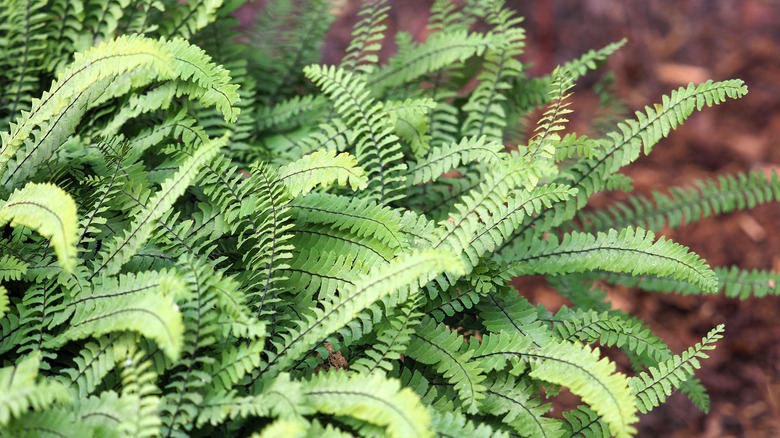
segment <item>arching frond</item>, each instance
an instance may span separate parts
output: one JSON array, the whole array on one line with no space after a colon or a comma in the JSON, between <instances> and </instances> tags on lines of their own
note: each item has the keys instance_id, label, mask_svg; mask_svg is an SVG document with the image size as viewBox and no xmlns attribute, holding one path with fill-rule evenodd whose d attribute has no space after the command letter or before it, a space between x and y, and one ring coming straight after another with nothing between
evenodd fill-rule
<instances>
[{"instance_id":1,"label":"arching frond","mask_svg":"<svg viewBox=\"0 0 780 438\"><path fill-rule=\"evenodd\" d=\"M403 179L402 173L407 166L399 163L401 155L397 137L392 133L393 127L385 113L383 105L370 97L364 80L350 72L336 67L327 68L314 65L303 70L306 76L316 83L331 100L342 118L350 126L356 137L355 154L359 163L366 171L369 181L369 190L375 193L381 203L387 203L397 198L395 192L400 189L400 185Z\"/></svg>"},{"instance_id":2,"label":"arching frond","mask_svg":"<svg viewBox=\"0 0 780 438\"><path fill-rule=\"evenodd\" d=\"M637 408L631 398L627 380L622 374L615 372L615 364L604 358L600 358L597 351L577 344L565 342L548 342L536 351L530 351L523 356L531 360L538 359L542 362L535 364L531 362L531 377L566 386L573 393L577 395L604 419L613 434L618 437L626 437L634 433L633 423L637 421L636 412Z\"/></svg>"},{"instance_id":3,"label":"arching frond","mask_svg":"<svg viewBox=\"0 0 780 438\"><path fill-rule=\"evenodd\" d=\"M385 428L389 437L431 437L430 417L417 396L408 388L401 388L397 380L387 378L376 372L368 375L355 374L351 375L343 372L329 372L318 374L309 381L303 384L303 390L307 403L317 411L334 415L347 415Z\"/></svg>"},{"instance_id":4,"label":"arching frond","mask_svg":"<svg viewBox=\"0 0 780 438\"><path fill-rule=\"evenodd\" d=\"M679 356L675 356L667 361L661 363L656 367L651 367L647 372L643 372L638 376L628 380L631 387L631 392L637 399L636 403L639 410L644 413L649 411L658 406L677 388L693 374L695 369L700 368L699 359L709 358L705 351L715 349L714 343L723 337L724 325L719 325L705 336L701 342L691 347Z\"/></svg>"},{"instance_id":5,"label":"arching frond","mask_svg":"<svg viewBox=\"0 0 780 438\"><path fill-rule=\"evenodd\" d=\"M470 360L474 353L466 349L466 345L462 337L442 324L438 324L430 318L426 318L412 335L411 342L407 350L406 355L424 364L433 366L456 390L467 413L476 413L481 405L481 401L485 396L486 387L482 382L486 379L485 372L479 362Z\"/></svg>"},{"instance_id":6,"label":"arching frond","mask_svg":"<svg viewBox=\"0 0 780 438\"><path fill-rule=\"evenodd\" d=\"M411 166L407 174L407 184L414 185L435 180L446 172L455 170L459 167L477 160L485 165L497 165L503 157L502 152L505 146L496 142L488 142L484 136L480 138L465 138L460 142L432 149L425 157L425 159Z\"/></svg>"},{"instance_id":7,"label":"arching frond","mask_svg":"<svg viewBox=\"0 0 780 438\"><path fill-rule=\"evenodd\" d=\"M271 369L277 370L286 365L320 341L343 326L379 299L392 293L397 293L401 297L407 297L418 290L421 283L426 283L434 276L446 270L454 272L462 271L457 261L445 253L431 250L417 254L400 256L385 266L380 266L347 289L340 295L322 303L323 309L317 308L311 310L312 317L305 316L306 321L298 328L282 335L276 354L271 355L268 363L261 372Z\"/></svg>"},{"instance_id":8,"label":"arching frond","mask_svg":"<svg viewBox=\"0 0 780 438\"><path fill-rule=\"evenodd\" d=\"M650 197L632 196L625 202L610 206L604 210L579 214L577 219L585 230L594 231L620 227L630 224L659 232L665 226L677 228L711 216L741 210L751 209L759 205L780 199L780 179L776 173L767 176L760 171L748 172L697 181L695 187L688 188L678 187L668 188L670 195L654 192Z\"/></svg>"},{"instance_id":9,"label":"arching frond","mask_svg":"<svg viewBox=\"0 0 780 438\"><path fill-rule=\"evenodd\" d=\"M727 297L746 299L752 296L761 297L780 294L780 273L763 270L743 270L736 267L729 268L714 268L718 281L718 293L724 293ZM608 282L616 284L624 284L631 287L638 287L645 290L659 292L672 292L687 295L695 295L709 292L697 286L692 284L668 278L661 278L654 276L629 277L617 274L607 276Z\"/></svg>"},{"instance_id":10,"label":"arching frond","mask_svg":"<svg viewBox=\"0 0 780 438\"><path fill-rule=\"evenodd\" d=\"M424 43L412 46L388 60L388 64L377 69L368 76L367 82L374 93L379 94L386 89L402 85L419 78L427 74L435 72L456 62L462 62L473 56L481 56L490 44L490 40L485 34L461 32L438 32L434 34Z\"/></svg>"},{"instance_id":11,"label":"arching frond","mask_svg":"<svg viewBox=\"0 0 780 438\"><path fill-rule=\"evenodd\" d=\"M0 425L7 425L12 418L18 418L29 409L42 410L55 403L65 403L70 401L71 397L65 386L58 382L39 377L39 372L41 365L41 355L34 353L12 365L7 366L0 369L0 382L5 390L0 398Z\"/></svg>"},{"instance_id":12,"label":"arching frond","mask_svg":"<svg viewBox=\"0 0 780 438\"><path fill-rule=\"evenodd\" d=\"M72 198L60 188L51 184L42 184L28 183L24 188L13 192L7 200L0 207L0 226L10 223L12 227L20 226L29 227L50 240L57 255L60 266L67 271L72 271L76 263L77 217L76 205Z\"/></svg>"},{"instance_id":13,"label":"arching frond","mask_svg":"<svg viewBox=\"0 0 780 438\"><path fill-rule=\"evenodd\" d=\"M554 275L591 270L605 270L629 273L633 275L651 274L688 282L710 292L717 291L717 277L703 260L683 246L667 240L663 237L657 240L652 232L640 229L627 228L619 232L613 229L606 234L600 233L595 236L588 234L576 233L566 234L560 242L554 235L548 241L540 240L526 250L524 256L513 261L510 265L515 274L550 274Z\"/></svg>"},{"instance_id":14,"label":"arching frond","mask_svg":"<svg viewBox=\"0 0 780 438\"><path fill-rule=\"evenodd\" d=\"M357 160L352 156L346 153L337 154L333 151L325 150L318 150L280 168L278 172L278 178L287 188L292 197L306 194L319 185L327 187L335 183L341 186L349 185L352 190L362 190L368 185L363 169L357 166Z\"/></svg>"}]
</instances>

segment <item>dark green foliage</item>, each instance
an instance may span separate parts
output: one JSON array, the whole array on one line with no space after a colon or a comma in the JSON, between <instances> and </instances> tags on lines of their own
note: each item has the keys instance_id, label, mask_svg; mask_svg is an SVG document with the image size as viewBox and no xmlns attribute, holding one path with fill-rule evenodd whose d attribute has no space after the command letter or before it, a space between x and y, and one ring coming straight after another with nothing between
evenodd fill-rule
<instances>
[{"instance_id":1,"label":"dark green foliage","mask_svg":"<svg viewBox=\"0 0 780 438\"><path fill-rule=\"evenodd\" d=\"M597 211L582 211L591 195L604 190L630 190L630 179L616 172L652 148L696 111L748 92L739 79L683 87L594 138L565 132L572 85L625 43L619 42L585 54L540 77L528 77L520 59L525 45L521 19L499 1L434 1L425 41L397 34L398 53L379 63L389 9L383 0L364 0L346 55L340 65L320 66L320 49L339 2L323 0L272 0L248 34L240 34L232 14L243 1L0 0L0 226L0 358L0 436L53 433L65 436L497 436L631 436L639 413L651 410L678 388L705 412L709 403L702 384L692 376L723 330L720 326L678 357L638 319L613 309L599 283L622 283L662 292L723 293L740 298L778 293L778 273L711 267L688 249L654 233L704 218L778 200L780 187L777 175L741 174L628 201ZM541 275L573 305L554 313L533 305L508 284L513 276ZM563 386L582 399L583 406L552 419L546 399ZM629 378L595 347L618 347L628 356L637 376ZM544 112L529 139L522 134L536 108Z\"/></svg>"}]
</instances>

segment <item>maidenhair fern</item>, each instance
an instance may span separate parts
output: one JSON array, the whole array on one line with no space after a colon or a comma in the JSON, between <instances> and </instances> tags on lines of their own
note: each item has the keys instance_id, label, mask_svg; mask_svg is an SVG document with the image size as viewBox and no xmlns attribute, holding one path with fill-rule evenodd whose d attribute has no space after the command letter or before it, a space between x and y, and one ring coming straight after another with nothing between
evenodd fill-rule
<instances>
[{"instance_id":1,"label":"maidenhair fern","mask_svg":"<svg viewBox=\"0 0 780 438\"><path fill-rule=\"evenodd\" d=\"M599 210L583 210L591 196L604 190L630 189L630 178L618 173L699 110L746 94L746 86L737 79L682 87L596 138L565 132L573 84L626 42L618 42L585 54L540 77L529 77L521 58L525 44L522 20L500 0L434 1L424 40L397 34L398 52L383 62L388 1L364 0L344 59L337 65L318 65L323 37L342 2L323 0L271 0L247 35L241 35L232 14L243 1L1 0L0 5L0 227L0 358L0 435L16 436L52 433L67 436L491 436L630 436L636 432L639 413L651 411L678 389L703 411L709 407L706 391L693 374L724 331L720 324L698 344L677 355L640 320L611 306L599 284L620 283L660 292L717 293L740 298L778 294L779 273L710 267L698 255L656 233L713 215L751 208L780 198L779 176L755 172L723 177L628 200ZM555 312L533 305L507 283L514 277L540 274L572 304ZM562 386L580 398L582 406L552 417L548 403ZM616 347L626 354L633 369L619 369L598 347ZM538 108L543 114L529 139L522 128Z\"/></svg>"}]
</instances>

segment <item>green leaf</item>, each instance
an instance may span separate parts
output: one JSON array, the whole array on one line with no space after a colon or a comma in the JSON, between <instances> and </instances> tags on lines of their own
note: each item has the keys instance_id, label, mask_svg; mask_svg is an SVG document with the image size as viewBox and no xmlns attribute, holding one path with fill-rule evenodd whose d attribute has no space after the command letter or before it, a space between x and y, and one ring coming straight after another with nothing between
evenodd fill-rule
<instances>
[{"instance_id":1,"label":"green leaf","mask_svg":"<svg viewBox=\"0 0 780 438\"><path fill-rule=\"evenodd\" d=\"M341 186L349 185L352 190L361 190L367 187L367 178L362 168L357 165L357 158L346 153L337 154L330 150L318 150L280 168L278 172L279 180L285 184L293 198L308 193L317 186L329 187L335 183Z\"/></svg>"},{"instance_id":2,"label":"green leaf","mask_svg":"<svg viewBox=\"0 0 780 438\"><path fill-rule=\"evenodd\" d=\"M546 240L536 241L524 251L524 255L513 261L509 266L514 275L525 275L544 274L556 275L593 270L602 270L612 272L625 272L635 276L645 274L651 274L688 282L710 292L715 292L718 287L717 277L704 261L685 247L662 237L656 241L653 232L640 229L627 228L620 231L612 230L605 234L600 232L596 236L575 232L565 235L561 241L553 234Z\"/></svg>"},{"instance_id":3,"label":"green leaf","mask_svg":"<svg viewBox=\"0 0 780 438\"><path fill-rule=\"evenodd\" d=\"M601 358L598 350L574 343L550 341L537 350L532 350L522 355L531 359L531 377L567 387L573 394L577 395L604 419L613 434L619 438L631 436L636 430L631 425L637 421L636 407L625 376L615 371L615 364L606 358Z\"/></svg>"},{"instance_id":4,"label":"green leaf","mask_svg":"<svg viewBox=\"0 0 780 438\"><path fill-rule=\"evenodd\" d=\"M55 403L65 403L70 401L71 397L65 386L58 382L43 379L39 379L38 375L41 364L41 353L34 353L12 365L0 369L0 386L4 389L0 395L0 426L8 424L11 419L21 416L31 408L35 410L42 410Z\"/></svg>"},{"instance_id":5,"label":"green leaf","mask_svg":"<svg viewBox=\"0 0 780 438\"><path fill-rule=\"evenodd\" d=\"M629 383L632 393L636 398L636 403L640 411L645 413L660 405L670 395L693 375L695 370L701 367L699 360L710 357L704 352L716 348L713 344L723 337L724 325L720 324L712 330L697 344L681 354L650 368L647 372L642 372L639 376L630 378Z\"/></svg>"},{"instance_id":6,"label":"green leaf","mask_svg":"<svg viewBox=\"0 0 780 438\"><path fill-rule=\"evenodd\" d=\"M78 225L77 208L73 199L65 192L55 185L46 183L28 183L24 188L15 190L4 204L0 208L0 226L10 222L12 227L21 225L32 229L50 240L62 269L68 272L73 270L76 264L77 253L76 244L78 237Z\"/></svg>"},{"instance_id":7,"label":"green leaf","mask_svg":"<svg viewBox=\"0 0 780 438\"><path fill-rule=\"evenodd\" d=\"M310 381L304 383L303 393L309 405L318 411L329 414L350 416L386 428L388 436L401 438L412 437L432 437L430 416L418 398L410 388L401 388L399 380L386 378L379 373L374 373L367 375L338 372L317 373Z\"/></svg>"},{"instance_id":8,"label":"green leaf","mask_svg":"<svg viewBox=\"0 0 780 438\"><path fill-rule=\"evenodd\" d=\"M199 148L180 166L175 174L164 181L160 188L145 204L144 208L138 213L129 227L122 235L117 236L106 245L106 249L98 253L97 260L93 263L94 269L91 278L98 273L111 274L117 273L128 260L133 257L150 236L158 220L171 208L174 203L185 191L189 185L193 183L202 167L215 156L227 141L226 136L210 141Z\"/></svg>"}]
</instances>

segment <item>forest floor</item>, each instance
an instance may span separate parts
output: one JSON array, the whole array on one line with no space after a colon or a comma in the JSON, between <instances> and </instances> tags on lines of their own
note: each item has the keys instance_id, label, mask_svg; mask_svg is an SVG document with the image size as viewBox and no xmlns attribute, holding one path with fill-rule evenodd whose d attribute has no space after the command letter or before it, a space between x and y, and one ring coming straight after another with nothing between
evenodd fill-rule
<instances>
[{"instance_id":1,"label":"forest floor","mask_svg":"<svg viewBox=\"0 0 780 438\"><path fill-rule=\"evenodd\" d=\"M742 78L751 90L746 97L704 110L657 145L650 157L642 157L627 169L638 192L664 191L671 186L690 186L696 179L759 169L780 172L780 26L780 0L708 0L636 2L613 0L546 0L532 1L506 0L526 18L527 48L522 60L532 64L529 74L542 74L587 51L624 38L629 41L601 71L613 74L616 95L633 111L660 101L660 96L691 82ZM700 413L682 394L674 394L666 404L641 418L638 437L780 437L780 296L741 301L720 296L682 296L646 293L628 288L611 287L608 296L615 305L641 318L678 354L697 342L713 327L723 322L727 334L697 374L712 397L710 414ZM780 271L780 202L707 220L663 233L690 248L714 265ZM391 33L397 28L419 35L424 28L429 0L395 0L388 24ZM582 134L589 133L590 121L585 115L593 114L598 102L592 88L599 75L591 75L574 89L572 130ZM338 61L347 43L354 16L347 13L337 21L324 50L326 60ZM544 302L551 310L564 303L541 280L520 283L520 292L534 302ZM618 193L592 199L601 206L622 198Z\"/></svg>"}]
</instances>

